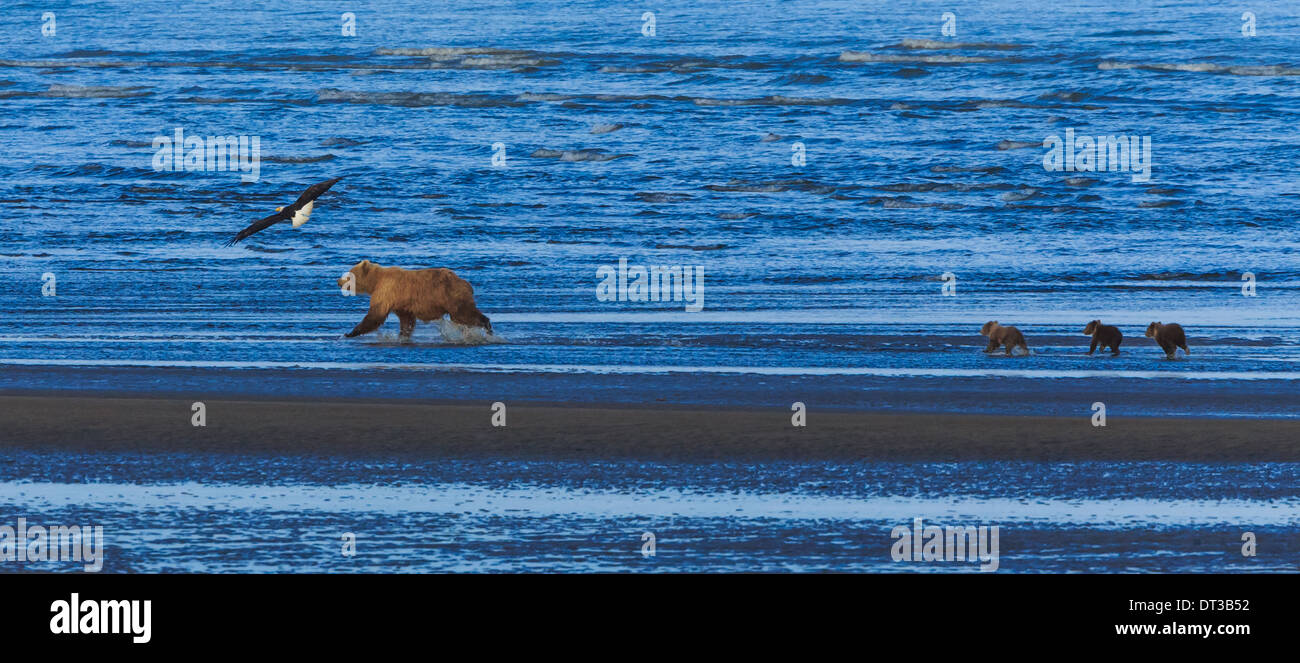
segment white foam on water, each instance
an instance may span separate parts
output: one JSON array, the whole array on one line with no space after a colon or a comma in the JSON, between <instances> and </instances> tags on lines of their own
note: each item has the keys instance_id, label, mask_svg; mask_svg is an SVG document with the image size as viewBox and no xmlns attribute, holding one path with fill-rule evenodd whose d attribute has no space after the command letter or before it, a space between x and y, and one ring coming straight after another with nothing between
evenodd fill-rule
<instances>
[{"instance_id":1,"label":"white foam on water","mask_svg":"<svg viewBox=\"0 0 1300 663\"><path fill-rule=\"evenodd\" d=\"M33 516L44 510L76 507L139 510L216 510L402 514L406 513L505 514L515 517L575 516L596 518L637 517L745 518L868 521L907 525L918 516L932 523L967 524L1058 524L1105 528L1201 526L1205 525L1300 526L1300 503L1294 500L1118 499L1001 498L959 495L930 498L880 496L852 497L746 492L699 492L670 489L639 489L633 493L548 486L516 487L500 489L461 483L403 486L341 485L335 486L301 485L283 486L187 483L146 485L119 483L46 483L0 482L0 502L8 511Z\"/></svg>"}]
</instances>

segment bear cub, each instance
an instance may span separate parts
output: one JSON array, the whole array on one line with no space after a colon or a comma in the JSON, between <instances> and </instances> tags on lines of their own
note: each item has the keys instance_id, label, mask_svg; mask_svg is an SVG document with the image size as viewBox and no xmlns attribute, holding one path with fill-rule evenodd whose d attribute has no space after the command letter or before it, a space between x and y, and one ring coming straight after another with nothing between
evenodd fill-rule
<instances>
[{"instance_id":1,"label":"bear cub","mask_svg":"<svg viewBox=\"0 0 1300 663\"><path fill-rule=\"evenodd\" d=\"M1152 322L1148 327L1145 333L1146 337L1153 338L1166 354L1167 359L1175 360L1177 348L1182 348L1185 354L1190 355L1184 331L1180 325L1176 323L1163 324L1159 322Z\"/></svg>"},{"instance_id":2,"label":"bear cub","mask_svg":"<svg viewBox=\"0 0 1300 663\"><path fill-rule=\"evenodd\" d=\"M1027 355L1028 349L1024 337L1016 327L1000 325L997 321L990 321L983 325L980 333L989 338L989 343L984 351L986 354L994 352L999 346L1005 346L1005 354L1010 356L1014 347L1020 347Z\"/></svg>"},{"instance_id":3,"label":"bear cub","mask_svg":"<svg viewBox=\"0 0 1300 663\"><path fill-rule=\"evenodd\" d=\"M1091 346L1087 354L1092 355L1099 346L1104 349L1109 348L1113 357L1120 354L1119 347L1123 339L1122 333L1116 326L1103 325L1100 320L1093 320L1087 324L1082 333L1093 337Z\"/></svg>"}]
</instances>

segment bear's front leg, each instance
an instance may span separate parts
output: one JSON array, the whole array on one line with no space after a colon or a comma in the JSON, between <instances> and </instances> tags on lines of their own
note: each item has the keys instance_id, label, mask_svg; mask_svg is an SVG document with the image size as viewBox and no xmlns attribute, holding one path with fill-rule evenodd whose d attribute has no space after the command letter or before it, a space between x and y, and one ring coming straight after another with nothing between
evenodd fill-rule
<instances>
[{"instance_id":1,"label":"bear's front leg","mask_svg":"<svg viewBox=\"0 0 1300 663\"><path fill-rule=\"evenodd\" d=\"M364 319L351 331L344 335L349 338L374 331L382 325L389 315L389 311L385 310L376 309L373 305Z\"/></svg>"},{"instance_id":2,"label":"bear's front leg","mask_svg":"<svg viewBox=\"0 0 1300 663\"><path fill-rule=\"evenodd\" d=\"M989 345L985 348L984 353L991 353L997 349L1000 344L995 340L990 339Z\"/></svg>"},{"instance_id":3,"label":"bear's front leg","mask_svg":"<svg viewBox=\"0 0 1300 663\"><path fill-rule=\"evenodd\" d=\"M409 340L412 334L416 324L416 318L413 313L406 311L397 311L400 323L400 329L399 338L403 340Z\"/></svg>"},{"instance_id":4,"label":"bear's front leg","mask_svg":"<svg viewBox=\"0 0 1300 663\"><path fill-rule=\"evenodd\" d=\"M1099 343L1097 337L1093 337L1090 348L1087 354L1092 355L1097 348Z\"/></svg>"}]
</instances>

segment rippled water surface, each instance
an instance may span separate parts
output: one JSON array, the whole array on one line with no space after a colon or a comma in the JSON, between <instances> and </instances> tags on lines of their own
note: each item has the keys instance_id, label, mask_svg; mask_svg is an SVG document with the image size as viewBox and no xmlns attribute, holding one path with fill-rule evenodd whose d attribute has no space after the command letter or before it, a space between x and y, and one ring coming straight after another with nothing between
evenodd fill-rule
<instances>
[{"instance_id":1,"label":"rippled water surface","mask_svg":"<svg viewBox=\"0 0 1300 663\"><path fill-rule=\"evenodd\" d=\"M44 366L42 388L95 386L106 371L154 367L149 389L181 388L189 367L319 368L299 375L307 391L330 391L359 370L382 393L375 367L515 372L520 380L501 386L513 397L564 401L575 396L528 380L546 371L619 372L628 380L669 367L818 376L831 392L869 387L859 376L885 374L923 389L953 375L1071 379L1105 374L1129 383L1176 375L1201 381L1270 380L1269 391L1294 393L1300 348L1296 207L1297 16L1289 2L1260 4L1255 38L1242 37L1239 13L1196 3L1053 3L1051 11L1025 11L1022 3L992 2L959 13L956 36L942 36L939 5L921 2L687 3L657 10L654 37L642 35L641 12L599 3L419 3L388 1L358 12L355 37L339 35L344 3L278 8L234 2L96 2L58 12L57 35L42 37L33 4L9 4L0 19L8 38L0 48L0 218L8 286L0 294L0 363ZM339 340L363 315L364 302L339 296L336 276L361 258L410 267L446 266L470 280L499 334L495 344L464 347L462 331L421 327L412 346L396 344L394 320L378 336ZM705 270L704 311L687 312L683 303L608 303L595 298L596 270L622 258L633 264L700 266ZM238 172L155 172L153 140L180 128L192 135L254 135L261 144L260 181L241 184ZM1043 141L1068 129L1082 135L1150 135L1153 167L1148 183L1122 172L1045 172ZM303 228L274 227L231 249L223 241L316 181L344 175ZM1022 327L1037 355L1014 365L980 355L979 325L990 318ZM1168 364L1141 331L1156 319L1182 322L1192 338L1192 360ZM1116 360L1084 357L1083 324L1094 317L1122 326L1126 353ZM1294 412L1239 399L1221 413L1287 416ZM417 382L423 395L447 395L437 379L408 375L396 396ZM1243 272L1256 274L1259 297L1240 296ZM31 388L30 373L8 371L3 385ZM944 271L957 277L957 297L939 295ZM40 296L45 272L57 276L57 298ZM1146 412L1184 414L1175 404L1147 403ZM495 143L504 144L505 167L492 167ZM796 143L807 153L805 165L791 164Z\"/></svg>"},{"instance_id":2,"label":"rippled water surface","mask_svg":"<svg viewBox=\"0 0 1300 663\"><path fill-rule=\"evenodd\" d=\"M1104 399L1116 416L1296 417L1300 410L1299 140L1300 15L1294 2L1254 2L1257 36L1242 36L1241 8L1198 2L989 2L957 8L957 34L940 34L944 3L805 0L778 3L688 2L645 8L599 2L246 2L8 2L0 10L0 342L0 388L263 396L345 396L782 407L797 398L822 408L1089 416L1089 404ZM9 458L0 479L3 513L100 522L113 528L110 570L890 570L888 528L925 518L1003 523L1004 570L1295 570L1295 467L1273 464L1223 466L1011 465L959 471L940 465L587 468L496 465L391 470L391 481L312 458L263 467L261 458L236 458L252 484L221 476L222 463L169 458L185 471L165 475L58 454ZM364 315L365 301L341 296L334 280L359 259L406 267L449 267L471 282L496 335L427 323L405 344L394 320L370 337L341 339ZM620 261L703 268L703 311L689 312L685 302L600 302L597 269ZM257 136L261 156L256 183L229 172L155 170L155 139L180 129L190 136ZM1125 172L1047 172L1045 138L1075 135L1151 137L1150 180ZM276 226L230 248L224 242L313 183L342 176L303 227ZM1027 357L984 356L980 325L991 318L1020 327L1034 353ZM1185 326L1193 354L1169 363L1142 331L1155 319ZM1121 356L1087 356L1083 325L1096 317L1124 331ZM1275 541L1283 556L1244 560L1235 550L1247 525ZM346 561L334 551L340 531L355 531L372 553ZM659 535L658 557L639 556L643 531ZM356 12L356 36L340 35L341 13ZM40 16L55 11L58 31L43 37ZM1242 296L1245 272L1257 278L1257 297ZM956 296L942 296L943 273L955 275ZM646 8L655 11L655 36L642 34ZM303 482L284 466L321 474Z\"/></svg>"},{"instance_id":3,"label":"rippled water surface","mask_svg":"<svg viewBox=\"0 0 1300 663\"><path fill-rule=\"evenodd\" d=\"M1295 464L1039 463L724 463L702 464L467 461L416 463L243 459L177 454L158 464L156 457L103 456L94 469L72 470L49 455L0 455L16 479L0 484L0 509L25 516L32 522L104 526L106 571L647 571L853 571L978 572L978 563L893 561L894 528L914 525L998 527L998 572L1296 571L1300 518ZM1242 531L1255 532L1261 554L1248 559L1240 553ZM342 555L343 533L357 535L357 555ZM645 533L655 535L655 556L642 555Z\"/></svg>"}]
</instances>

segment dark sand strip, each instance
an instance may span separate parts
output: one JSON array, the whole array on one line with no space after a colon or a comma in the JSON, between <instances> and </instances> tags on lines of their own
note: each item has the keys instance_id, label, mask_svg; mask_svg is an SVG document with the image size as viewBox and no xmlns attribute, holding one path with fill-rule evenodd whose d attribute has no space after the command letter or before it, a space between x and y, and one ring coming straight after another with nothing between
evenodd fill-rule
<instances>
[{"instance_id":1,"label":"dark sand strip","mask_svg":"<svg viewBox=\"0 0 1300 663\"><path fill-rule=\"evenodd\" d=\"M807 428L792 428L789 411L778 406L765 410L708 410L508 405L506 428L491 426L491 403L452 404L411 401L276 401L206 400L207 427L191 426L191 401L176 398L42 396L0 396L0 448L86 452L194 452L205 453L457 458L471 457L680 460L1051 460L1300 461L1300 420L1110 418L1104 428L1093 427L1087 414L1072 418L858 413L809 411Z\"/></svg>"}]
</instances>

